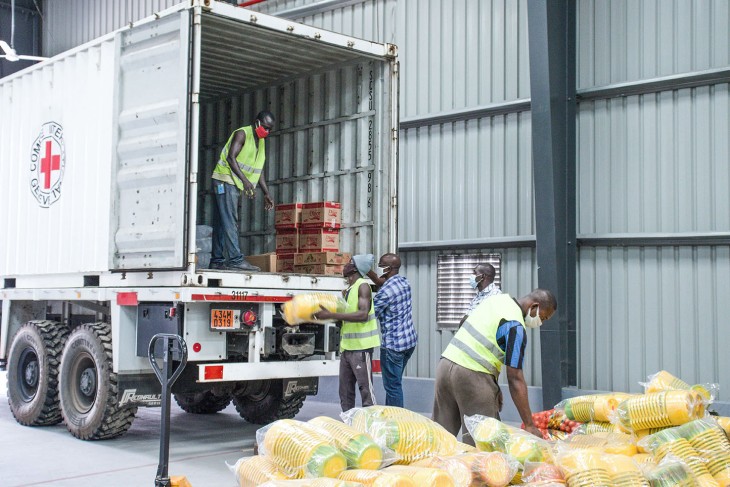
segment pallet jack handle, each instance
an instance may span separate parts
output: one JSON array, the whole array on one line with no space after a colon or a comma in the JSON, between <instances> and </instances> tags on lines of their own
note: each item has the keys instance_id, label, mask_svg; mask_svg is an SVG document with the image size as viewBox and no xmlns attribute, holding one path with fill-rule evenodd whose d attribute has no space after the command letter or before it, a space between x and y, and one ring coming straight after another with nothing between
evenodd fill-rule
<instances>
[{"instance_id":1,"label":"pallet jack handle","mask_svg":"<svg viewBox=\"0 0 730 487\"><path fill-rule=\"evenodd\" d=\"M159 333L153 336L149 344L148 357L151 365L162 387L161 406L160 448L158 469L155 481L155 487L171 487L171 482L168 474L169 458L171 393L172 386L182 373L187 362L187 346L182 337L172 334ZM158 340L163 340L163 365L162 370L158 365L155 355L155 346ZM177 345L180 351L180 363L173 370L173 357L174 345Z\"/></svg>"}]
</instances>

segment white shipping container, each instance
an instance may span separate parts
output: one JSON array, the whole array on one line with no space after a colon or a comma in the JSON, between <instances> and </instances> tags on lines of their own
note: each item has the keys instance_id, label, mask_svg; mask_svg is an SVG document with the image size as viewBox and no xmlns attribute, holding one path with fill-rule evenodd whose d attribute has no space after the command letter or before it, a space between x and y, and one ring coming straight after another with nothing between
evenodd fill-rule
<instances>
[{"instance_id":1,"label":"white shipping container","mask_svg":"<svg viewBox=\"0 0 730 487\"><path fill-rule=\"evenodd\" d=\"M379 254L396 249L396 208L398 72L395 46L361 40L212 1L192 0L0 80L0 367L7 366L9 406L18 423L31 426L64 422L71 433L80 439L106 439L125 434L139 406L158 406L162 396L148 356L162 335L178 341L172 353L189 360L173 389L177 402L188 412L217 412L232 400L243 419L262 424L295 415L307 395L317 394L319 376L338 375L340 332L335 323L286 323L280 309L298 293L318 292L339 295L345 284L340 276L234 272L198 268L197 227L212 224L211 172L232 130L252 123L259 110L272 110L278 122L266 141L267 161L265 175L277 203L335 200L342 204L341 249L346 252ZM265 210L260 190L255 200L242 200L241 241L245 254L274 251L274 213Z\"/></svg>"},{"instance_id":2,"label":"white shipping container","mask_svg":"<svg viewBox=\"0 0 730 487\"><path fill-rule=\"evenodd\" d=\"M200 24L194 25L191 5L181 5L27 69L0 81L0 224L5 235L0 240L0 276L38 285L37 277L70 274L103 274L118 270L195 270L196 251L191 230L200 224L212 225L214 199L210 187L210 175L230 132L251 122L259 110L270 109L277 116L277 126L267 141L267 176L275 202L337 200L343 203L342 251L379 253L396 247L395 168L397 156L397 70L395 46L358 40L216 2L203 2ZM243 251L250 254L274 251L273 213L264 211L260 194L254 202L243 201L241 234Z\"/></svg>"}]
</instances>

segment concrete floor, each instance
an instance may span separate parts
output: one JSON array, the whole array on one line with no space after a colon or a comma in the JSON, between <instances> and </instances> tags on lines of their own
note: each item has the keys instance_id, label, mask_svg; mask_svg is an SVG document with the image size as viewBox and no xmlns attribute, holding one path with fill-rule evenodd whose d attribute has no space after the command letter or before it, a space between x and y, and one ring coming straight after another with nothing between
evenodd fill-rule
<instances>
[{"instance_id":1,"label":"concrete floor","mask_svg":"<svg viewBox=\"0 0 730 487\"><path fill-rule=\"evenodd\" d=\"M7 404L5 372L0 372L0 484L4 487L37 486L72 487L100 486L111 487L153 486L158 464L159 446L160 408L140 408L131 429L121 438L98 442L79 441L70 435L63 424L47 427L25 427L16 423ZM249 424L240 418L232 405L222 412L212 415L197 415L184 413L174 402L171 417L170 475L186 475L193 487L237 487L236 479L225 464L233 464L241 457L251 455L257 426ZM297 419L306 420L322 415L338 417L340 405L307 400Z\"/></svg>"}]
</instances>

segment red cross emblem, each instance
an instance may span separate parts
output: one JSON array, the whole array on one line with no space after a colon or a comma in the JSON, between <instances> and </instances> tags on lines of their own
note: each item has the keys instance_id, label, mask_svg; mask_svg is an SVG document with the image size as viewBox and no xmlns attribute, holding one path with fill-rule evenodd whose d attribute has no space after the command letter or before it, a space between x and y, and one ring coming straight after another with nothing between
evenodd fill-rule
<instances>
[{"instance_id":1,"label":"red cross emblem","mask_svg":"<svg viewBox=\"0 0 730 487\"><path fill-rule=\"evenodd\" d=\"M65 171L65 146L62 126L55 122L46 122L41 128L40 132L31 147L30 156L30 186L31 192L41 207L48 208L61 197L63 176Z\"/></svg>"},{"instance_id":2,"label":"red cross emblem","mask_svg":"<svg viewBox=\"0 0 730 487\"><path fill-rule=\"evenodd\" d=\"M61 156L58 154L53 156L52 149L53 145L51 140L45 140L45 156L41 159L40 172L44 175L43 184L43 188L47 190L51 188L51 180L52 172L60 170L60 162Z\"/></svg>"}]
</instances>

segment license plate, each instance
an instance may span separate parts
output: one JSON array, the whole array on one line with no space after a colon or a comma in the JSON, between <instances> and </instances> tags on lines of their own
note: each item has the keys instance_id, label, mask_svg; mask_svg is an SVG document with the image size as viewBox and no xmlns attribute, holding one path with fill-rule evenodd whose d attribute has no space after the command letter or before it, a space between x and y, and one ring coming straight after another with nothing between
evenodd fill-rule
<instances>
[{"instance_id":1,"label":"license plate","mask_svg":"<svg viewBox=\"0 0 730 487\"><path fill-rule=\"evenodd\" d=\"M240 328L239 319L240 312L238 310L226 309L211 309L211 328L220 329L225 329Z\"/></svg>"}]
</instances>

